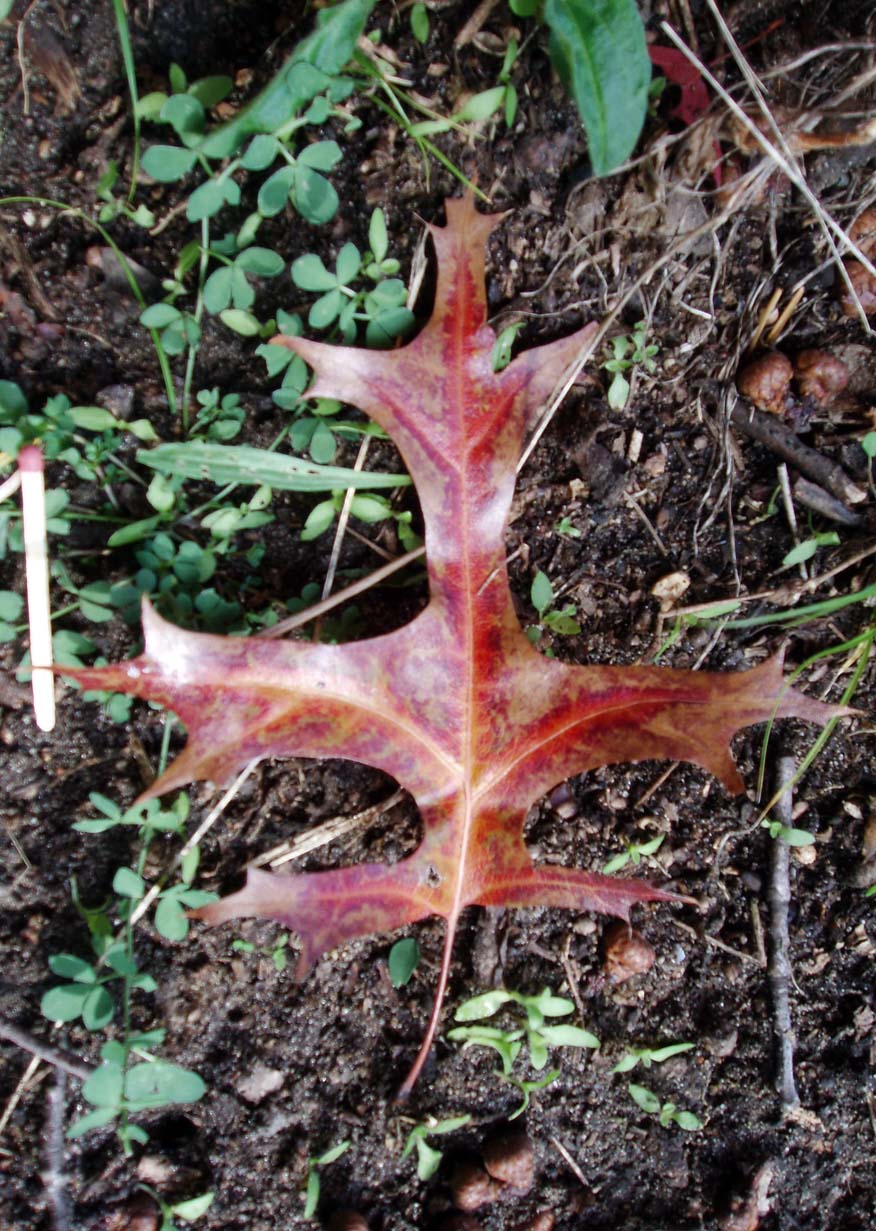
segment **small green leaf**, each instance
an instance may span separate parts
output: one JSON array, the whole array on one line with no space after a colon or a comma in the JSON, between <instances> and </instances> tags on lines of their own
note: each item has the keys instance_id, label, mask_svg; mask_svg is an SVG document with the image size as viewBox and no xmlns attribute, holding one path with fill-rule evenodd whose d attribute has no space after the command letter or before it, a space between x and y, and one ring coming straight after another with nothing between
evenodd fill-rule
<instances>
[{"instance_id":1,"label":"small green leaf","mask_svg":"<svg viewBox=\"0 0 876 1231\"><path fill-rule=\"evenodd\" d=\"M138 1063L129 1069L124 1079L124 1090L126 1101L140 1108L159 1107L179 1103L191 1103L200 1099L207 1090L203 1080L195 1073L171 1062L163 1061Z\"/></svg>"},{"instance_id":2,"label":"small green leaf","mask_svg":"<svg viewBox=\"0 0 876 1231\"><path fill-rule=\"evenodd\" d=\"M408 983L420 960L420 952L418 943L415 938L409 937L396 942L391 948L388 960L388 966L391 984L395 988L403 987Z\"/></svg>"},{"instance_id":3,"label":"small green leaf","mask_svg":"<svg viewBox=\"0 0 876 1231\"><path fill-rule=\"evenodd\" d=\"M116 872L112 884L114 892L120 896L134 900L138 900L145 894L145 884L142 877L132 869L127 867L120 867Z\"/></svg>"},{"instance_id":4,"label":"small green leaf","mask_svg":"<svg viewBox=\"0 0 876 1231\"><path fill-rule=\"evenodd\" d=\"M419 1180L426 1182L436 1173L443 1157L443 1153L428 1144L422 1137L418 1137L416 1141L417 1159L417 1172Z\"/></svg>"},{"instance_id":5,"label":"small green leaf","mask_svg":"<svg viewBox=\"0 0 876 1231\"><path fill-rule=\"evenodd\" d=\"M122 1067L119 1063L105 1061L88 1077L82 1087L82 1096L94 1106L120 1108L124 1082Z\"/></svg>"},{"instance_id":6,"label":"small green leaf","mask_svg":"<svg viewBox=\"0 0 876 1231\"><path fill-rule=\"evenodd\" d=\"M647 1113L652 1115L659 1114L661 1109L660 1099L649 1089L631 1082L628 1086L628 1091L630 1095L640 1108Z\"/></svg>"},{"instance_id":7,"label":"small green leaf","mask_svg":"<svg viewBox=\"0 0 876 1231\"><path fill-rule=\"evenodd\" d=\"M16 621L22 613L24 606L24 600L22 596L14 591L4 590L0 590L0 619L8 621Z\"/></svg>"},{"instance_id":8,"label":"small green leaf","mask_svg":"<svg viewBox=\"0 0 876 1231\"><path fill-rule=\"evenodd\" d=\"M203 1216L213 1203L215 1195L212 1191L174 1204L171 1208L174 1216L190 1222L194 1221Z\"/></svg>"},{"instance_id":9,"label":"small green leaf","mask_svg":"<svg viewBox=\"0 0 876 1231\"><path fill-rule=\"evenodd\" d=\"M81 1016L82 1008L90 990L89 986L85 984L68 984L48 990L41 999L40 1010L44 1017L52 1021L70 1022Z\"/></svg>"},{"instance_id":10,"label":"small green leaf","mask_svg":"<svg viewBox=\"0 0 876 1231\"><path fill-rule=\"evenodd\" d=\"M549 1046L568 1046L572 1047L596 1049L600 1047L600 1041L595 1035L585 1029L569 1025L540 1027L539 1034Z\"/></svg>"},{"instance_id":11,"label":"small green leaf","mask_svg":"<svg viewBox=\"0 0 876 1231\"><path fill-rule=\"evenodd\" d=\"M241 165L248 171L260 171L265 170L273 163L280 152L281 148L280 144L275 137L265 134L259 134L253 138L243 155L241 159Z\"/></svg>"},{"instance_id":12,"label":"small green leaf","mask_svg":"<svg viewBox=\"0 0 876 1231\"><path fill-rule=\"evenodd\" d=\"M338 278L326 268L321 258L317 254L307 253L293 261L290 270L292 280L296 286L305 291L320 292L330 291L336 288L338 284Z\"/></svg>"},{"instance_id":13,"label":"small green leaf","mask_svg":"<svg viewBox=\"0 0 876 1231\"><path fill-rule=\"evenodd\" d=\"M687 1111L676 1111L673 1117L675 1122L682 1130L690 1132L699 1130L703 1127L702 1123L696 1115Z\"/></svg>"},{"instance_id":14,"label":"small green leaf","mask_svg":"<svg viewBox=\"0 0 876 1231\"><path fill-rule=\"evenodd\" d=\"M329 181L317 171L299 162L294 169L294 178L291 189L291 198L295 207L305 220L317 225L327 222L337 213L339 201L336 191Z\"/></svg>"},{"instance_id":15,"label":"small green leaf","mask_svg":"<svg viewBox=\"0 0 876 1231\"><path fill-rule=\"evenodd\" d=\"M158 144L150 147L144 152L141 162L141 166L144 172L158 182L174 182L182 178L194 167L197 157L195 151L171 145Z\"/></svg>"},{"instance_id":16,"label":"small green leaf","mask_svg":"<svg viewBox=\"0 0 876 1231\"><path fill-rule=\"evenodd\" d=\"M174 897L162 896L156 908L154 919L156 928L160 935L171 941L181 941L187 936L189 929L189 922L178 900Z\"/></svg>"},{"instance_id":17,"label":"small green leaf","mask_svg":"<svg viewBox=\"0 0 876 1231\"><path fill-rule=\"evenodd\" d=\"M101 1127L111 1122L119 1113L120 1107L114 1106L99 1107L78 1118L67 1130L66 1135L68 1139L75 1139L96 1128Z\"/></svg>"},{"instance_id":18,"label":"small green leaf","mask_svg":"<svg viewBox=\"0 0 876 1231\"><path fill-rule=\"evenodd\" d=\"M236 257L234 265L256 276L265 277L273 277L282 273L285 265L283 258L276 252L265 247L253 246L247 248Z\"/></svg>"},{"instance_id":19,"label":"small green leaf","mask_svg":"<svg viewBox=\"0 0 876 1231\"><path fill-rule=\"evenodd\" d=\"M454 1016L454 1020L461 1022L475 1021L492 1016L504 1005L513 999L512 994L502 989L494 989L469 999L459 1006Z\"/></svg>"},{"instance_id":20,"label":"small green leaf","mask_svg":"<svg viewBox=\"0 0 876 1231\"><path fill-rule=\"evenodd\" d=\"M241 336L250 337L258 335L261 329L261 324L255 316L248 312L238 308L228 308L219 314L220 318L225 325Z\"/></svg>"},{"instance_id":21,"label":"small green leaf","mask_svg":"<svg viewBox=\"0 0 876 1231\"><path fill-rule=\"evenodd\" d=\"M158 303L146 308L139 317L140 323L149 328L162 329L182 316L180 311L172 305L167 303Z\"/></svg>"},{"instance_id":22,"label":"small green leaf","mask_svg":"<svg viewBox=\"0 0 876 1231\"><path fill-rule=\"evenodd\" d=\"M545 573L540 570L536 573L531 585L530 597L533 606L540 615L544 614L550 607L554 600L554 592L551 582Z\"/></svg>"},{"instance_id":23,"label":"small green leaf","mask_svg":"<svg viewBox=\"0 0 876 1231\"><path fill-rule=\"evenodd\" d=\"M77 406L71 408L69 412L71 418L76 426L82 429L90 431L101 431L121 427L119 420L107 410L96 406Z\"/></svg>"},{"instance_id":24,"label":"small green leaf","mask_svg":"<svg viewBox=\"0 0 876 1231\"><path fill-rule=\"evenodd\" d=\"M70 979L85 984L92 984L96 982L97 976L92 964L74 955L61 953L50 956L48 964L53 973L61 977Z\"/></svg>"},{"instance_id":25,"label":"small green leaf","mask_svg":"<svg viewBox=\"0 0 876 1231\"><path fill-rule=\"evenodd\" d=\"M410 15L410 20L411 30L416 40L422 44L426 42L429 36L429 19L427 10L425 4L418 2L413 5Z\"/></svg>"},{"instance_id":26,"label":"small green leaf","mask_svg":"<svg viewBox=\"0 0 876 1231\"><path fill-rule=\"evenodd\" d=\"M274 216L284 208L289 197L291 188L296 175L296 167L286 165L275 172L261 185L258 195L258 208L261 214L267 217Z\"/></svg>"},{"instance_id":27,"label":"small green leaf","mask_svg":"<svg viewBox=\"0 0 876 1231\"><path fill-rule=\"evenodd\" d=\"M231 277L232 271L230 266L223 266L214 271L208 278L204 286L203 296L205 309L212 314L217 314L229 306L231 299Z\"/></svg>"},{"instance_id":28,"label":"small green leaf","mask_svg":"<svg viewBox=\"0 0 876 1231\"><path fill-rule=\"evenodd\" d=\"M379 207L372 212L369 224L369 245L374 260L379 263L385 259L388 249L388 235L384 211Z\"/></svg>"},{"instance_id":29,"label":"small green leaf","mask_svg":"<svg viewBox=\"0 0 876 1231\"><path fill-rule=\"evenodd\" d=\"M83 1023L87 1029L95 1030L103 1029L113 1019L115 1007L112 998L104 986L98 986L91 989L83 1004L82 1013Z\"/></svg>"}]
</instances>

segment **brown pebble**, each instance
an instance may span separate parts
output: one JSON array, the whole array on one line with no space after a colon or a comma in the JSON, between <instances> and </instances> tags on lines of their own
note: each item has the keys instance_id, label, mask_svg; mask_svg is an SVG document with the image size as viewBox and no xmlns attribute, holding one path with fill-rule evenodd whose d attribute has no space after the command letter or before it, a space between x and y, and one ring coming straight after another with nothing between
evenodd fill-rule
<instances>
[{"instance_id":1,"label":"brown pebble","mask_svg":"<svg viewBox=\"0 0 876 1231\"><path fill-rule=\"evenodd\" d=\"M871 207L863 211L848 230L849 237L866 256L870 257L876 248L876 208Z\"/></svg>"},{"instance_id":2,"label":"brown pebble","mask_svg":"<svg viewBox=\"0 0 876 1231\"><path fill-rule=\"evenodd\" d=\"M472 1211L495 1201L501 1192L502 1184L493 1179L477 1164L470 1162L462 1162L456 1165L450 1184L453 1201L457 1209L464 1211Z\"/></svg>"},{"instance_id":3,"label":"brown pebble","mask_svg":"<svg viewBox=\"0 0 876 1231\"><path fill-rule=\"evenodd\" d=\"M808 349L799 353L794 360L797 386L802 396L812 398L820 404L826 403L846 388L850 375L847 365L839 358L826 351L815 349Z\"/></svg>"},{"instance_id":4,"label":"brown pebble","mask_svg":"<svg viewBox=\"0 0 876 1231\"><path fill-rule=\"evenodd\" d=\"M368 1223L360 1213L352 1210L339 1210L333 1214L329 1220L328 1231L369 1231Z\"/></svg>"},{"instance_id":5,"label":"brown pebble","mask_svg":"<svg viewBox=\"0 0 876 1231\"><path fill-rule=\"evenodd\" d=\"M846 260L844 264L849 281L854 289L861 306L867 316L876 314L876 281L865 267L857 260ZM844 315L852 317L858 315L858 307L846 284L845 279L839 281L839 302Z\"/></svg>"},{"instance_id":6,"label":"brown pebble","mask_svg":"<svg viewBox=\"0 0 876 1231\"><path fill-rule=\"evenodd\" d=\"M534 1156L532 1143L525 1131L509 1129L490 1137L486 1142L482 1151L484 1163L488 1172L493 1178L522 1192L528 1192L534 1181Z\"/></svg>"},{"instance_id":7,"label":"brown pebble","mask_svg":"<svg viewBox=\"0 0 876 1231\"><path fill-rule=\"evenodd\" d=\"M644 973L651 969L655 961L655 950L640 933L622 921L617 921L608 925L603 935L603 960L605 974L612 983L621 983L636 975Z\"/></svg>"},{"instance_id":8,"label":"brown pebble","mask_svg":"<svg viewBox=\"0 0 876 1231\"><path fill-rule=\"evenodd\" d=\"M739 371L736 382L738 391L747 398L760 410L775 414L784 414L793 370L790 360L782 352L775 351L760 356L747 364Z\"/></svg>"},{"instance_id":9,"label":"brown pebble","mask_svg":"<svg viewBox=\"0 0 876 1231\"><path fill-rule=\"evenodd\" d=\"M545 1210L537 1212L533 1218L516 1225L513 1231L553 1231L555 1224L555 1217L553 1213Z\"/></svg>"}]
</instances>

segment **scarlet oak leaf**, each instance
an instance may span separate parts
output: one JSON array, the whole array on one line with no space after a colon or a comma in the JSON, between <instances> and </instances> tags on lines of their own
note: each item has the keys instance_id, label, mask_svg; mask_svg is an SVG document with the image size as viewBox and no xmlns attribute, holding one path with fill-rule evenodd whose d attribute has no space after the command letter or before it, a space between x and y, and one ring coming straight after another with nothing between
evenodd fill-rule
<instances>
[{"instance_id":1,"label":"scarlet oak leaf","mask_svg":"<svg viewBox=\"0 0 876 1231\"><path fill-rule=\"evenodd\" d=\"M406 1089L424 1060L437 1023L459 914L469 904L590 909L626 918L633 903L674 897L641 881L612 878L565 866L532 863L522 837L528 807L563 778L609 763L656 758L691 761L716 774L733 792L743 789L728 747L736 730L774 715L824 721L837 711L785 687L777 658L743 674L719 675L645 667L571 666L539 655L520 629L508 584L503 536L526 427L597 328L591 324L570 337L526 352L497 374L489 361L496 336L486 323L484 269L486 240L499 219L480 215L471 197L447 202L448 226L430 228L438 257L437 293L433 317L411 344L389 353L339 348L298 338L279 338L317 372L310 394L356 404L392 435L416 484L424 516L430 597L425 611L398 632L337 646L198 635L170 625L144 608L144 653L134 661L77 673L84 686L120 690L162 703L178 713L188 729L188 747L146 794L152 797L196 779L225 780L254 757L343 757L381 768L413 794L421 812L424 837L414 854L392 866L371 864L287 876L250 869L244 889L197 912L212 924L238 916L270 916L296 931L301 941L299 976L323 953L351 938L389 930L435 914L447 919L447 938L432 1020Z\"/></svg>"}]
</instances>

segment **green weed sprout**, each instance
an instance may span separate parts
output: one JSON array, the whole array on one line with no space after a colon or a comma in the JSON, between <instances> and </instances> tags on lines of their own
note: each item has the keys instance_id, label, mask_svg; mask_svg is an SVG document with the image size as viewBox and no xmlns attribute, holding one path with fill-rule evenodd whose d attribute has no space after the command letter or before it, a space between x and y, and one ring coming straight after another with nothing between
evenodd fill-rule
<instances>
[{"instance_id":1,"label":"green weed sprout","mask_svg":"<svg viewBox=\"0 0 876 1231\"><path fill-rule=\"evenodd\" d=\"M480 994L464 1002L455 1012L455 1021L478 1024L455 1027L448 1032L448 1038L462 1042L465 1048L474 1045L487 1046L498 1052L502 1063L503 1076L509 1076L525 1037L532 1066L539 1072L546 1067L549 1047L599 1048L599 1040L589 1031L569 1024L547 1025L545 1019L569 1016L575 1009L574 1002L554 994L546 987L540 994L529 996L517 992L497 989ZM515 1004L523 1009L526 1019L525 1026L507 1031L479 1024L481 1020L492 1017L506 1004Z\"/></svg>"},{"instance_id":2,"label":"green weed sprout","mask_svg":"<svg viewBox=\"0 0 876 1231\"><path fill-rule=\"evenodd\" d=\"M684 1110L679 1110L673 1102L669 1101L662 1103L656 1094L644 1087L631 1082L628 1086L628 1092L635 1103L646 1113L657 1117L662 1127L668 1127L673 1123L686 1132L693 1132L702 1128L703 1124L695 1114Z\"/></svg>"},{"instance_id":3,"label":"green weed sprout","mask_svg":"<svg viewBox=\"0 0 876 1231\"><path fill-rule=\"evenodd\" d=\"M630 334L617 336L611 340L613 357L602 366L614 376L607 393L607 399L611 409L620 410L626 407L630 392L630 383L624 375L638 365L649 373L654 371L656 366L654 357L660 349L656 344L646 345L645 341L646 321L639 321Z\"/></svg>"},{"instance_id":4,"label":"green weed sprout","mask_svg":"<svg viewBox=\"0 0 876 1231\"><path fill-rule=\"evenodd\" d=\"M533 579L530 591L530 599L539 616L539 624L526 629L526 635L534 645L539 640L542 630L546 628L555 633L566 636L580 634L581 627L577 620L575 607L571 603L559 609L554 609L555 596L552 584L544 572L538 570Z\"/></svg>"},{"instance_id":5,"label":"green weed sprout","mask_svg":"<svg viewBox=\"0 0 876 1231\"><path fill-rule=\"evenodd\" d=\"M653 839L643 842L626 842L624 850L613 857L603 865L603 872L608 875L623 869L629 862L638 867L642 860L656 853L665 839L665 835L659 835Z\"/></svg>"},{"instance_id":6,"label":"green weed sprout","mask_svg":"<svg viewBox=\"0 0 876 1231\"><path fill-rule=\"evenodd\" d=\"M319 1200L321 1183L319 1169L334 1162L348 1150L351 1144L350 1140L344 1140L331 1148L319 1156L309 1158L307 1164L307 1176L305 1192L305 1206L303 1214L303 1218L312 1218L316 1212Z\"/></svg>"},{"instance_id":7,"label":"green weed sprout","mask_svg":"<svg viewBox=\"0 0 876 1231\"><path fill-rule=\"evenodd\" d=\"M180 1231L174 1219L180 1219L188 1223L194 1222L205 1214L212 1205L215 1193L209 1191L198 1196L171 1203L166 1202L155 1190L148 1185L141 1183L140 1188L149 1193L158 1205L163 1219L157 1231Z\"/></svg>"},{"instance_id":8,"label":"green weed sprout","mask_svg":"<svg viewBox=\"0 0 876 1231\"><path fill-rule=\"evenodd\" d=\"M426 1182L436 1173L443 1157L443 1152L429 1145L425 1138L435 1135L443 1135L452 1133L470 1122L471 1116L467 1114L439 1121L430 1116L425 1122L416 1125L408 1135L401 1157L404 1161L416 1148L417 1156L417 1173L420 1180Z\"/></svg>"},{"instance_id":9,"label":"green weed sprout","mask_svg":"<svg viewBox=\"0 0 876 1231\"><path fill-rule=\"evenodd\" d=\"M640 1064L645 1068L649 1068L654 1064L661 1064L672 1057L692 1050L695 1045L688 1042L665 1045L657 1048L642 1047L630 1048L613 1068L612 1073L623 1073L630 1072Z\"/></svg>"}]
</instances>

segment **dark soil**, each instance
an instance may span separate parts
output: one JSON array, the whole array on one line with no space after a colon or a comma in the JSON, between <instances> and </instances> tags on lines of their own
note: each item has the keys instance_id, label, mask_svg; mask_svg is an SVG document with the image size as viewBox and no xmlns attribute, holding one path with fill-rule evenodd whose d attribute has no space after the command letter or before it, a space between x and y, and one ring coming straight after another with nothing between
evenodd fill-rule
<instances>
[{"instance_id":1,"label":"dark soil","mask_svg":"<svg viewBox=\"0 0 876 1231\"><path fill-rule=\"evenodd\" d=\"M466 1227L600 1231L861 1231L874 1225L876 1142L873 952L874 759L871 667L854 697L865 716L842 724L795 792L795 822L816 840L791 856L791 995L800 1108L785 1115L776 1091L777 1047L766 962L772 844L749 800L732 799L704 772L649 763L597 772L572 781L532 811L527 832L535 854L598 869L629 840L666 835L649 875L681 886L702 908L641 907L635 923L657 952L653 968L617 985L602 976L604 920L549 910L468 913L457 945L447 1010L490 984L575 995L602 1050L560 1054L561 1077L533 1099L523 1121L535 1148L536 1182L529 1193L506 1192L465 1221L453 1222L450 1177L512 1113L520 1096L495 1075L495 1057L441 1040L408 1105L392 1101L420 1042L443 940L437 920L416 927L423 958L409 986L394 991L385 964L393 937L375 936L324 958L301 985L263 956L233 951L235 936L270 950L280 929L251 923L193 932L177 945L142 926L137 951L159 990L138 1000L136 1026L167 1028L166 1056L202 1074L209 1091L200 1103L144 1117L150 1143L126 1160L110 1128L59 1145L56 1071L42 1063L20 1084L31 1057L8 1042L1 1045L0 1116L14 1097L0 1140L3 1228L149 1229L156 1225L138 1185L146 1182L172 1202L212 1189L216 1201L196 1227L259 1231L314 1226L301 1217L306 1161L346 1137L352 1148L322 1173L321 1218L356 1209L373 1231ZM861 437L874 426L876 379L871 336L838 309L825 240L804 200L777 174L743 197L730 220L676 253L624 308L619 331L644 318L658 351L654 373L638 369L626 409L609 409L606 373L597 366L572 390L521 475L507 544L523 623L534 622L528 590L537 567L580 615L582 636L542 638L541 647L578 662L650 662L668 634L653 587L675 572L690 580L683 604L777 591L798 575L780 567L794 540L775 493L778 457L729 427L736 371L769 294L818 269L780 344L790 355L815 345L838 352L854 368L850 391L833 405L789 408L804 440L869 489ZM448 133L438 144L508 216L489 249L488 290L496 326L524 318L524 345L560 336L607 311L666 247L716 213L712 141L699 132L670 141L672 90L648 125L635 167L603 182L587 179L586 141L536 34L514 70L522 104L513 135L500 122L476 141ZM101 901L130 852L128 830L94 838L71 830L93 790L128 804L159 757L162 715L139 704L124 727L64 686L54 733L36 730L23 687L3 677L2 1018L94 1064L103 1038L78 1027L53 1028L38 1013L54 952L88 952L86 929L70 898L73 877L84 903ZM61 391L79 405L126 394L169 440L173 435L153 350L123 284L93 257L101 241L79 219L40 204L0 207L0 378L18 381L34 402ZM27 25L36 44L63 48L81 93L66 109L51 79L34 70L25 115L13 21L0 28L0 194L51 197L95 215L95 182L113 159L125 185L132 152L127 96L110 3L32 6ZM845 90L845 125L872 112L873 17L870 4L745 1L721 7L790 126L803 109L821 115ZM343 207L322 231L281 216L263 237L289 260L307 250L330 256L349 237L365 248L370 209L381 204L406 277L421 227L459 187L442 167L424 164L413 146L363 94L354 104L363 123L334 178ZM132 11L140 91L162 88L171 59L191 73L240 73L237 103L266 80L310 24L297 4L163 0ZM225 892L248 861L317 823L380 805L396 786L363 766L333 763L262 763L205 840L200 884ZM412 42L406 12L381 4L375 19L412 87L448 113L463 92L494 85L509 10L498 5L477 44L452 49L471 5L435 3L426 47ZM660 659L668 665L739 669L784 645L793 664L865 631L870 611L857 605L794 630L687 630ZM265 444L281 420L253 345L210 321L194 387L240 393L251 416L242 443ZM324 576L330 544L298 539L309 502L285 497L265 538L264 599L286 600ZM805 167L825 206L845 225L876 195L873 146L809 155ZM404 803L305 859L302 866L399 857L418 842L417 815ZM612 1068L627 1048L686 1040L694 1050L631 1077L701 1118L704 1128L688 1134L641 1112ZM110 227L123 252L161 280L194 233L179 210L156 236L121 220ZM739 77L705 5L665 3L644 5L653 27L666 15L732 85ZM872 545L873 486L851 529L797 507L800 538L837 528L842 543L823 548L809 566L818 577ZM469 1113L471 1124L449 1137L437 1177L423 1184L400 1151L413 1123ZM129 575L132 558L84 521L65 545L78 582ZM422 591L376 588L359 600L362 636L405 623L424 601ZM110 658L133 650L133 632L120 622L95 627L75 613L63 625L89 633ZM804 688L839 700L852 668L842 653L805 674ZM874 579L866 559L820 584L816 599L859 589ZM140 195L163 221L182 200L177 186L143 185ZM762 732L750 730L734 746L753 795ZM813 729L786 723L778 740L799 761L813 742ZM263 315L302 298L286 278L264 288ZM348 537L340 567L371 570L377 557ZM61 1094L62 1126L86 1110L72 1077ZM193 824L217 801L216 790L193 787ZM60 465L48 477L82 501L89 493ZM22 587L20 557L7 555L0 586ZM746 604L745 614L776 610L776 597ZM211 584L235 593L234 564ZM2 661L14 669L24 646L8 645ZM580 536L556 533L567 517Z\"/></svg>"}]
</instances>

